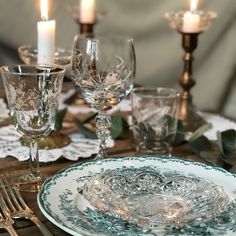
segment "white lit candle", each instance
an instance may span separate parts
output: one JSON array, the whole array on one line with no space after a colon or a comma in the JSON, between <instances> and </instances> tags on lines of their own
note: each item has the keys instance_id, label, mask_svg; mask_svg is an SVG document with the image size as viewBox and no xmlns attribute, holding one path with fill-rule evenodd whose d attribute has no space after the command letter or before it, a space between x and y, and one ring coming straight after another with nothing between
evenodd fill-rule
<instances>
[{"instance_id":1,"label":"white lit candle","mask_svg":"<svg viewBox=\"0 0 236 236\"><path fill-rule=\"evenodd\" d=\"M182 31L188 33L195 33L200 31L200 17L197 13L193 12L196 11L197 7L198 0L191 0L190 11L185 12L183 20L183 26Z\"/></svg>"},{"instance_id":2,"label":"white lit candle","mask_svg":"<svg viewBox=\"0 0 236 236\"><path fill-rule=\"evenodd\" d=\"M48 20L48 0L41 0L41 15L42 21L38 22L37 26L38 30L38 64L50 64L54 63L55 40L55 30L56 24L55 20Z\"/></svg>"},{"instance_id":3,"label":"white lit candle","mask_svg":"<svg viewBox=\"0 0 236 236\"><path fill-rule=\"evenodd\" d=\"M95 0L80 0L80 10L79 14L80 18L80 23L85 24L93 24L95 21Z\"/></svg>"}]
</instances>

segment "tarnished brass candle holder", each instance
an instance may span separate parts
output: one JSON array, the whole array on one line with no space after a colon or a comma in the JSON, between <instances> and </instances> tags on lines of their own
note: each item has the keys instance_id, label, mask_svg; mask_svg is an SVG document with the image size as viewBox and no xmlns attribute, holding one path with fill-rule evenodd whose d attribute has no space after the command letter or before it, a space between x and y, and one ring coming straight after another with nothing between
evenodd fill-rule
<instances>
[{"instance_id":1,"label":"tarnished brass candle holder","mask_svg":"<svg viewBox=\"0 0 236 236\"><path fill-rule=\"evenodd\" d=\"M179 118L179 119L183 121L184 126L187 131L193 131L204 124L205 120L198 114L195 107L192 102L192 96L190 92L191 88L195 85L195 81L192 77L192 71L193 53L196 48L197 48L198 40L198 33L183 33L182 31L182 46L185 51L184 56L183 54L184 65L184 69L182 74L179 80L179 82L183 90L180 97Z\"/></svg>"},{"instance_id":2,"label":"tarnished brass candle holder","mask_svg":"<svg viewBox=\"0 0 236 236\"><path fill-rule=\"evenodd\" d=\"M85 35L87 37L93 37L94 35L94 27L96 23L96 21L92 23L85 23L81 22L80 17L78 14L75 14L74 17L75 22L77 23L79 28L79 32L81 35Z\"/></svg>"},{"instance_id":3,"label":"tarnished brass candle holder","mask_svg":"<svg viewBox=\"0 0 236 236\"><path fill-rule=\"evenodd\" d=\"M85 35L87 37L93 37L94 35L94 27L95 23L87 24L83 23L79 23L80 25L80 34Z\"/></svg>"},{"instance_id":4,"label":"tarnished brass candle holder","mask_svg":"<svg viewBox=\"0 0 236 236\"><path fill-rule=\"evenodd\" d=\"M198 42L198 35L208 29L217 15L215 12L210 11L206 12L202 11L197 11L191 12L198 17L198 23L197 27L195 26L193 31L189 30L185 30L184 25L184 20L185 14L190 12L185 11L179 11L175 12L166 13L165 17L168 21L170 26L174 29L178 31L182 36L182 46L185 52L183 56L184 64L184 69L182 74L179 80L179 82L183 90L181 94L180 99L179 119L183 121L183 123L185 130L190 132L194 131L198 128L205 123L204 119L198 114L196 109L192 102L192 96L190 91L196 82L192 77L192 73L193 51L197 48Z\"/></svg>"}]
</instances>

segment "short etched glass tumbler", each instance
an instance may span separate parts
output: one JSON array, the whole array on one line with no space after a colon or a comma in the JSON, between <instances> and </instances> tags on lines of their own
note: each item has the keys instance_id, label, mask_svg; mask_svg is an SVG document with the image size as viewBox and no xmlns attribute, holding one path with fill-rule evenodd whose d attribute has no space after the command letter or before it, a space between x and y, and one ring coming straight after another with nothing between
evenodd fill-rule
<instances>
[{"instance_id":1,"label":"short etched glass tumbler","mask_svg":"<svg viewBox=\"0 0 236 236\"><path fill-rule=\"evenodd\" d=\"M173 144L177 129L178 116L179 104L179 93L175 89L169 88L154 88L136 88L132 91L131 96L132 111L133 125L133 134L136 146L137 154L147 156L171 156Z\"/></svg>"},{"instance_id":2,"label":"short etched glass tumbler","mask_svg":"<svg viewBox=\"0 0 236 236\"><path fill-rule=\"evenodd\" d=\"M51 65L17 65L10 67L6 66L0 67L0 72L2 76L10 112L17 130L29 144L30 151L29 158L29 173L16 179L16 184L20 190L34 192L36 192L40 190L42 183L45 179L45 176L40 172L38 150L38 140L43 136L48 135L53 128L55 123L58 106L64 75L64 70L62 67Z\"/></svg>"}]
</instances>

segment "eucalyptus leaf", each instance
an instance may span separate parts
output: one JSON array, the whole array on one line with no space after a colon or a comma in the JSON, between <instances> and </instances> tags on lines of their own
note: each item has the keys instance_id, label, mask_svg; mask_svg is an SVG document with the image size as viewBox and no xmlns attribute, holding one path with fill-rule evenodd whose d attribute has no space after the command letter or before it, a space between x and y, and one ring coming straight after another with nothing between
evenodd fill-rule
<instances>
[{"instance_id":1,"label":"eucalyptus leaf","mask_svg":"<svg viewBox=\"0 0 236 236\"><path fill-rule=\"evenodd\" d=\"M195 131L194 132L189 139L189 142L191 142L197 139L201 136L208 130L212 127L212 124L211 123L207 123L205 124L200 127Z\"/></svg>"},{"instance_id":2,"label":"eucalyptus leaf","mask_svg":"<svg viewBox=\"0 0 236 236\"><path fill-rule=\"evenodd\" d=\"M186 141L185 132L184 126L182 121L180 120L178 120L177 127L176 135L175 137L174 144L177 145L178 145Z\"/></svg>"},{"instance_id":3,"label":"eucalyptus leaf","mask_svg":"<svg viewBox=\"0 0 236 236\"><path fill-rule=\"evenodd\" d=\"M138 128L138 132L140 132L140 136L146 139L148 137L149 140L155 140L156 136L156 134L154 130L150 125L145 123L146 122L140 122Z\"/></svg>"},{"instance_id":4,"label":"eucalyptus leaf","mask_svg":"<svg viewBox=\"0 0 236 236\"><path fill-rule=\"evenodd\" d=\"M206 151L200 151L199 154L199 156L206 160L207 162L211 162L211 163L213 162L211 161L216 159L214 154L212 152Z\"/></svg>"},{"instance_id":5,"label":"eucalyptus leaf","mask_svg":"<svg viewBox=\"0 0 236 236\"><path fill-rule=\"evenodd\" d=\"M76 125L79 129L79 131L86 137L84 138L97 139L97 135L91 130L84 126L84 125L79 119L75 118L74 117L74 121Z\"/></svg>"},{"instance_id":6,"label":"eucalyptus leaf","mask_svg":"<svg viewBox=\"0 0 236 236\"><path fill-rule=\"evenodd\" d=\"M222 136L221 132L217 131L216 135L217 137L217 141L216 141L219 148L221 154L224 156L224 151L222 143Z\"/></svg>"},{"instance_id":7,"label":"eucalyptus leaf","mask_svg":"<svg viewBox=\"0 0 236 236\"><path fill-rule=\"evenodd\" d=\"M224 155L229 155L235 150L236 146L236 130L231 129L229 130L228 130L221 132L221 136L222 142L223 151Z\"/></svg>"},{"instance_id":8,"label":"eucalyptus leaf","mask_svg":"<svg viewBox=\"0 0 236 236\"><path fill-rule=\"evenodd\" d=\"M235 149L232 153L226 156L224 156L223 160L228 163L233 164L231 165L236 165L236 151Z\"/></svg>"},{"instance_id":9,"label":"eucalyptus leaf","mask_svg":"<svg viewBox=\"0 0 236 236\"><path fill-rule=\"evenodd\" d=\"M204 136L203 135L199 137L198 138L193 140L194 141L189 142L189 146L190 150L194 153L199 154L199 153L204 151L207 152L212 150L212 145L210 141Z\"/></svg>"},{"instance_id":10,"label":"eucalyptus leaf","mask_svg":"<svg viewBox=\"0 0 236 236\"><path fill-rule=\"evenodd\" d=\"M113 139L117 139L118 138L122 135L124 128L123 124L123 120L121 114L117 114L117 115L111 117L112 126L111 127L111 136Z\"/></svg>"},{"instance_id":11,"label":"eucalyptus leaf","mask_svg":"<svg viewBox=\"0 0 236 236\"><path fill-rule=\"evenodd\" d=\"M57 130L58 131L62 129L63 123L64 118L67 112L67 108L64 109L59 111L58 110L55 123L54 130Z\"/></svg>"}]
</instances>

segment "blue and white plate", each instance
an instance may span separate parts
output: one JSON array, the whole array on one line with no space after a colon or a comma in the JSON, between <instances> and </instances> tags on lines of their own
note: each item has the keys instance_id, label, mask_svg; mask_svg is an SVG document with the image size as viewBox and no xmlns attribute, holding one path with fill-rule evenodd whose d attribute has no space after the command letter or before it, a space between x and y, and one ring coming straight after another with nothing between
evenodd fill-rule
<instances>
[{"instance_id":1,"label":"blue and white plate","mask_svg":"<svg viewBox=\"0 0 236 236\"><path fill-rule=\"evenodd\" d=\"M74 165L61 171L45 182L42 190L38 195L38 204L42 212L51 222L72 235L81 236L152 236L199 235L206 235L219 236L223 235L230 236L236 235L236 176L220 168L209 166L203 164L171 158L143 157L130 157L128 158L107 159L100 161L93 161ZM226 196L227 201L219 197L215 205L214 198L211 199L212 203L206 204L208 207L212 205L217 212L216 204L224 203L222 208L215 214L211 214L211 217L207 217L190 221L184 221L178 225L176 221L172 224L164 224L157 227L151 227L130 221L115 214L103 211L97 207L85 198L82 192L84 187L93 177L102 173L107 173L106 170L112 170L108 173L128 173L142 170L155 172L159 175L176 177L182 176L185 178L199 182L204 180L204 184L209 183L209 186L217 186L220 196ZM208 190L203 190L209 199Z\"/></svg>"}]
</instances>

